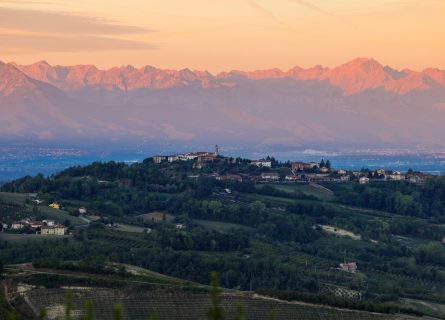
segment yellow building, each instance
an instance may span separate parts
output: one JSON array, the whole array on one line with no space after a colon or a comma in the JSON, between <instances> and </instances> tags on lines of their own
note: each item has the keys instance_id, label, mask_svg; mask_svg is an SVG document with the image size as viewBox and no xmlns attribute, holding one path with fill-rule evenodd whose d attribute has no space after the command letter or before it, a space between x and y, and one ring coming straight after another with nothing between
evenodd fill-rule
<instances>
[{"instance_id":1,"label":"yellow building","mask_svg":"<svg viewBox=\"0 0 445 320\"><path fill-rule=\"evenodd\" d=\"M41 235L65 235L66 231L66 230L65 226L61 225L57 225L55 226L45 226L41 227Z\"/></svg>"},{"instance_id":2,"label":"yellow building","mask_svg":"<svg viewBox=\"0 0 445 320\"><path fill-rule=\"evenodd\" d=\"M54 209L60 210L61 209L61 205L59 203L56 202L52 203L48 206Z\"/></svg>"}]
</instances>

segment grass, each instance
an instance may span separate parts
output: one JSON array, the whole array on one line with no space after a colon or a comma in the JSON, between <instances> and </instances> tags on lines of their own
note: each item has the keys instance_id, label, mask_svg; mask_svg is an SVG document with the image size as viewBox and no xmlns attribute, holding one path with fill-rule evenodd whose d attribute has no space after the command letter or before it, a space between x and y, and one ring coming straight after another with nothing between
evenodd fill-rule
<instances>
[{"instance_id":1,"label":"grass","mask_svg":"<svg viewBox=\"0 0 445 320\"><path fill-rule=\"evenodd\" d=\"M158 212L150 212L152 213L148 213L137 216L137 218L142 218L144 222L153 222L158 223L163 221L165 215L165 220L168 221L172 221L174 220L174 216L171 215L166 213Z\"/></svg>"},{"instance_id":2,"label":"grass","mask_svg":"<svg viewBox=\"0 0 445 320\"><path fill-rule=\"evenodd\" d=\"M32 240L33 241L41 241L50 239L53 240L65 238L69 238L70 236L66 235L64 236L52 235L48 235L26 234L20 234L4 233L0 233L0 240L16 243L24 242Z\"/></svg>"},{"instance_id":3,"label":"grass","mask_svg":"<svg viewBox=\"0 0 445 320\"><path fill-rule=\"evenodd\" d=\"M405 246L411 249L414 249L418 247L419 246L428 244L433 242L434 241L422 239L410 237L396 235L394 236L393 236L396 240Z\"/></svg>"},{"instance_id":4,"label":"grass","mask_svg":"<svg viewBox=\"0 0 445 320\"><path fill-rule=\"evenodd\" d=\"M252 201L252 202L257 200L264 201L268 201L273 202L277 204L286 205L291 204L295 202L295 199L288 198L282 197L271 196L255 194L256 195L246 194L243 200L248 201Z\"/></svg>"},{"instance_id":5,"label":"grass","mask_svg":"<svg viewBox=\"0 0 445 320\"><path fill-rule=\"evenodd\" d=\"M413 299L408 299L402 298L401 300L402 304L416 309L430 316L437 317L444 319L445 317L445 305L437 303L419 300Z\"/></svg>"},{"instance_id":6,"label":"grass","mask_svg":"<svg viewBox=\"0 0 445 320\"><path fill-rule=\"evenodd\" d=\"M49 207L43 206L39 206L38 208L40 213L47 218L55 220L62 223L66 220L70 221L71 226L76 226L85 224L86 223L79 218L78 217L69 215L68 213L62 210L53 209Z\"/></svg>"},{"instance_id":7,"label":"grass","mask_svg":"<svg viewBox=\"0 0 445 320\"><path fill-rule=\"evenodd\" d=\"M19 205L23 205L25 204L25 200L30 198L28 194L12 193L0 192L0 201L4 201L5 202L14 204Z\"/></svg>"},{"instance_id":8,"label":"grass","mask_svg":"<svg viewBox=\"0 0 445 320\"><path fill-rule=\"evenodd\" d=\"M222 222L207 220L194 219L193 222L194 222L200 226L204 227L206 229L221 231L226 231L232 229L242 229L247 231L253 230L253 228L239 224Z\"/></svg>"},{"instance_id":9,"label":"grass","mask_svg":"<svg viewBox=\"0 0 445 320\"><path fill-rule=\"evenodd\" d=\"M161 283L165 284L184 285L192 285L201 286L196 283L169 276L162 274L143 268L132 265L127 264L115 263L110 264L118 267L122 266L130 275L142 278L143 281Z\"/></svg>"},{"instance_id":10,"label":"grass","mask_svg":"<svg viewBox=\"0 0 445 320\"><path fill-rule=\"evenodd\" d=\"M125 224L118 223L120 224L117 224L117 228L112 230L122 231L120 232L138 233L143 233L145 230L145 228L137 226Z\"/></svg>"},{"instance_id":11,"label":"grass","mask_svg":"<svg viewBox=\"0 0 445 320\"><path fill-rule=\"evenodd\" d=\"M314 196L322 200L328 201L333 199L333 195L326 192L323 192L318 188L314 186L309 184L299 183L292 183L288 184L276 184L270 185L276 188L278 190L290 193L290 194L295 193L302 193L310 196Z\"/></svg>"}]
</instances>

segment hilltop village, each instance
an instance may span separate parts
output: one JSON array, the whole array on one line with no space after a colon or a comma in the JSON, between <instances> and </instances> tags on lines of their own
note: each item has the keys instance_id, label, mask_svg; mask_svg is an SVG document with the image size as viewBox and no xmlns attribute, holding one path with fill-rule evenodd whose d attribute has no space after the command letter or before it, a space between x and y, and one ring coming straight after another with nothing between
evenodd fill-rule
<instances>
[{"instance_id":1,"label":"hilltop village","mask_svg":"<svg viewBox=\"0 0 445 320\"><path fill-rule=\"evenodd\" d=\"M373 180L378 181L406 181L411 183L422 184L430 175L424 173L411 170L405 173L394 170L389 170L382 168L375 170L363 169L359 171L352 171L340 168L333 168L330 161L322 159L320 162L302 162L298 161L278 162L272 157L268 157L263 159L253 160L229 157L225 157L219 154L219 148L216 144L214 152L193 152L181 154L169 155L157 155L152 157L154 163L160 164L164 162L193 161L193 168L198 169L202 169L207 166L210 167L216 162L222 162L241 165L248 165L259 168L261 172L254 171L249 174L233 174L203 173L194 177L203 176L209 176L213 177L217 180L235 180L241 182L246 178L262 183L273 182L299 182L306 183L329 182L349 182L354 181L361 184L366 184Z\"/></svg>"}]
</instances>

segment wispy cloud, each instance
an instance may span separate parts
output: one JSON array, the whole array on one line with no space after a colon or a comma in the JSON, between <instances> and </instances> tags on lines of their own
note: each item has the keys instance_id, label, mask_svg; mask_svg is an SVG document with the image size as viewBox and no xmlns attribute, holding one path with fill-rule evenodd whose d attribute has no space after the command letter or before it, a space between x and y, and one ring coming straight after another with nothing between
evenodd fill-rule
<instances>
[{"instance_id":1,"label":"wispy cloud","mask_svg":"<svg viewBox=\"0 0 445 320\"><path fill-rule=\"evenodd\" d=\"M44 11L24 9L0 8L0 28L9 29L22 30L32 32L45 32L52 33L75 34L115 35L146 33L153 31L142 27L122 24L115 22L94 17L84 16L67 13L51 11Z\"/></svg>"},{"instance_id":2,"label":"wispy cloud","mask_svg":"<svg viewBox=\"0 0 445 320\"><path fill-rule=\"evenodd\" d=\"M249 6L260 14L264 17L282 26L287 28L291 28L288 24L276 17L276 15L271 11L265 7L261 5L255 0L246 0L246 2Z\"/></svg>"},{"instance_id":3,"label":"wispy cloud","mask_svg":"<svg viewBox=\"0 0 445 320\"><path fill-rule=\"evenodd\" d=\"M294 0L292 1L311 10L320 14L327 15L332 17L336 17L334 14L327 11L307 1L301 0Z\"/></svg>"},{"instance_id":4,"label":"wispy cloud","mask_svg":"<svg viewBox=\"0 0 445 320\"><path fill-rule=\"evenodd\" d=\"M34 53L55 52L75 52L108 51L131 50L144 50L155 49L155 46L144 42L108 37L102 37L87 35L68 35L64 36L58 35L38 35L32 34L28 35L6 34L0 34L0 46L3 54L24 54L32 52Z\"/></svg>"},{"instance_id":5,"label":"wispy cloud","mask_svg":"<svg viewBox=\"0 0 445 320\"><path fill-rule=\"evenodd\" d=\"M142 27L124 24L95 17L78 15L64 12L9 8L0 7L0 45L2 54L24 54L38 52L77 52L131 50L144 50L156 48L152 44L139 40L128 39L128 35L139 35L139 38L154 31ZM9 1L17 3L31 3L31 1Z\"/></svg>"},{"instance_id":6,"label":"wispy cloud","mask_svg":"<svg viewBox=\"0 0 445 320\"><path fill-rule=\"evenodd\" d=\"M49 5L58 4L54 2L41 1L37 1L13 0L7 1L9 0L0 0L0 4L4 4L23 5Z\"/></svg>"}]
</instances>

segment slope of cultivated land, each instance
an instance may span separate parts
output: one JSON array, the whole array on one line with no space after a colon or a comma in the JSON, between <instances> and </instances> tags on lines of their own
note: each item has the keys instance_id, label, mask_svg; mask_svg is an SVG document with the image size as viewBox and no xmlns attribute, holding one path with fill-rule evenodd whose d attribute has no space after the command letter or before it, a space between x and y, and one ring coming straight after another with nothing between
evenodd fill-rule
<instances>
[{"instance_id":1,"label":"slope of cultivated land","mask_svg":"<svg viewBox=\"0 0 445 320\"><path fill-rule=\"evenodd\" d=\"M149 290L140 288L120 290L93 288L82 288L71 290L73 302L73 319L81 319L85 301L89 300L93 302L95 319L102 320L113 318L113 306L118 303L122 305L122 320L130 320L147 319L151 314L155 314L161 320L202 320L207 319L207 312L210 308L210 298L208 294L174 289L155 289ZM335 320L412 319L406 316L396 316L343 310L302 303L286 302L244 293L223 293L221 297L221 304L227 319L233 319L235 315L236 304L241 304L246 314L246 319L253 320L267 319L268 315L274 315L276 319L297 320ZM35 289L23 294L32 309L37 311L44 306L48 311L48 319L55 319L62 318L64 310L63 303L66 289Z\"/></svg>"},{"instance_id":2,"label":"slope of cultivated land","mask_svg":"<svg viewBox=\"0 0 445 320\"><path fill-rule=\"evenodd\" d=\"M0 192L0 201L3 201L9 203L18 205L22 205L24 204L26 199L30 197L29 196L28 194L14 193Z\"/></svg>"},{"instance_id":3,"label":"slope of cultivated land","mask_svg":"<svg viewBox=\"0 0 445 320\"><path fill-rule=\"evenodd\" d=\"M202 287L202 285L189 281L169 276L143 268L127 264L110 262L105 264L106 268L111 272L108 274L92 273L88 271L73 270L69 268L37 267L30 263L17 264L4 267L7 271L7 276L13 279L21 281L27 281L34 276L45 276L49 278L60 278L58 285L61 285L62 281L72 281L82 283L89 280L105 281L114 285L151 284L174 286L185 286ZM78 261L69 261L72 266L78 265ZM122 275L118 271L123 268L127 274ZM17 279L17 274L22 275Z\"/></svg>"},{"instance_id":4,"label":"slope of cultivated land","mask_svg":"<svg viewBox=\"0 0 445 320\"><path fill-rule=\"evenodd\" d=\"M312 184L304 183L278 183L276 184L268 184L269 186L273 186L275 189L289 193L291 195L297 193L302 193L309 196L314 196L322 200L333 200L333 195L332 191L328 190L319 185L311 183Z\"/></svg>"},{"instance_id":5,"label":"slope of cultivated land","mask_svg":"<svg viewBox=\"0 0 445 320\"><path fill-rule=\"evenodd\" d=\"M416 308L416 309L420 310L426 314L431 314L440 318L443 319L443 315L445 312L445 305L437 303L418 300L412 299L401 299L401 302L405 305Z\"/></svg>"},{"instance_id":6,"label":"slope of cultivated land","mask_svg":"<svg viewBox=\"0 0 445 320\"><path fill-rule=\"evenodd\" d=\"M39 211L46 217L63 223L65 220L69 220L71 225L73 226L84 225L85 223L86 222L77 217L69 214L66 211L54 209L50 208L51 207L39 206Z\"/></svg>"},{"instance_id":7,"label":"slope of cultivated land","mask_svg":"<svg viewBox=\"0 0 445 320\"><path fill-rule=\"evenodd\" d=\"M70 215L65 211L51 208L46 205L39 205L38 208L39 212L46 218L55 220L62 223L68 219L73 227L74 226L85 224L86 223L77 217ZM30 200L32 199L29 194L19 193L14 193L0 192L0 201L6 203L15 205L22 208L21 211L27 209L31 212L34 204L27 204L26 200ZM17 218L22 218L21 216Z\"/></svg>"}]
</instances>

